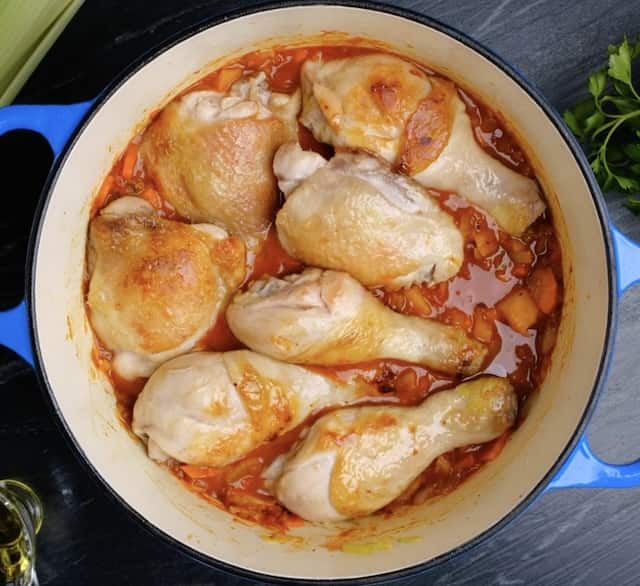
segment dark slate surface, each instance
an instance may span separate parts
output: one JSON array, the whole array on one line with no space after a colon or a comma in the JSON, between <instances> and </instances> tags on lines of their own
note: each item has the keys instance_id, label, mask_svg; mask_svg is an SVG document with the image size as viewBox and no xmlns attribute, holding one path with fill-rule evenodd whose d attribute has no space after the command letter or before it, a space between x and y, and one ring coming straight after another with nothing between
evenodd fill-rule
<instances>
[{"instance_id":1,"label":"dark slate surface","mask_svg":"<svg viewBox=\"0 0 640 586\"><path fill-rule=\"evenodd\" d=\"M247 581L222 575L185 557L138 526L103 491L73 456L46 407L31 369L9 352L0 347L0 475L21 477L34 485L45 500L46 520L39 538L38 570L42 584L241 584ZM490 542L405 584L548 584L640 584L640 490L619 491L597 490L564 490L545 495ZM602 64L608 44L640 30L640 2L607 0L459 1L404 1L398 4L435 17L475 37L518 68L539 87L557 109L562 110L581 95L588 72ZM233 8L232 2L167 0L88 0L19 96L19 102L72 102L94 97L118 71L147 49L192 23ZM615 463L638 457L640 402L637 397L640 365L635 344L640 337L640 288L628 293L621 302L617 349L609 382L588 432L596 452ZM25 240L35 200L47 166L47 149L42 143L14 136L0 139L3 202L10 213L0 215L0 302L7 308L20 297ZM640 218L632 217L615 197L609 199L612 218L628 234L640 240Z\"/></svg>"}]
</instances>

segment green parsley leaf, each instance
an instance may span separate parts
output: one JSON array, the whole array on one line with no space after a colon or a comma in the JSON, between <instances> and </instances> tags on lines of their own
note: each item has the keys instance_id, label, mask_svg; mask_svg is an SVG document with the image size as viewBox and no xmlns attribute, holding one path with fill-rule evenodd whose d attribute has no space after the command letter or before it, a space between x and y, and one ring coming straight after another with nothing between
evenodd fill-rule
<instances>
[{"instance_id":1,"label":"green parsley leaf","mask_svg":"<svg viewBox=\"0 0 640 586\"><path fill-rule=\"evenodd\" d=\"M584 133L588 134L592 132L601 127L605 120L605 116L599 111L596 111L588 117L584 122Z\"/></svg>"},{"instance_id":2,"label":"green parsley leaf","mask_svg":"<svg viewBox=\"0 0 640 586\"><path fill-rule=\"evenodd\" d=\"M613 86L617 93L621 96L633 96L630 87L626 84L614 78L612 81Z\"/></svg>"},{"instance_id":3,"label":"green parsley leaf","mask_svg":"<svg viewBox=\"0 0 640 586\"><path fill-rule=\"evenodd\" d=\"M636 37L636 42L634 46L632 48L631 58L632 60L637 57L640 56L640 35L639 33Z\"/></svg>"},{"instance_id":4,"label":"green parsley leaf","mask_svg":"<svg viewBox=\"0 0 640 586\"><path fill-rule=\"evenodd\" d=\"M625 200L625 206L636 215L640 215L640 199L629 196Z\"/></svg>"},{"instance_id":5,"label":"green parsley leaf","mask_svg":"<svg viewBox=\"0 0 640 586\"><path fill-rule=\"evenodd\" d=\"M614 175L615 179L620 187L623 191L632 191L630 190L636 191L640 190L640 181L633 178L618 175Z\"/></svg>"},{"instance_id":6,"label":"green parsley leaf","mask_svg":"<svg viewBox=\"0 0 640 586\"><path fill-rule=\"evenodd\" d=\"M622 147L616 144L609 144L607 152L607 159L610 166L623 166L626 161L624 152Z\"/></svg>"},{"instance_id":7,"label":"green parsley leaf","mask_svg":"<svg viewBox=\"0 0 640 586\"><path fill-rule=\"evenodd\" d=\"M569 127L574 134L575 135L580 138L582 137L582 131L579 123L575 115L572 111L568 110L563 113L563 118L565 122Z\"/></svg>"},{"instance_id":8,"label":"green parsley leaf","mask_svg":"<svg viewBox=\"0 0 640 586\"><path fill-rule=\"evenodd\" d=\"M601 70L590 75L588 85L589 91L593 97L597 98L601 95L605 88L607 81L607 74L605 70Z\"/></svg>"},{"instance_id":9,"label":"green parsley leaf","mask_svg":"<svg viewBox=\"0 0 640 586\"><path fill-rule=\"evenodd\" d=\"M591 74L588 79L587 86L589 97L581 101L563 114L565 123L584 145L592 171L604 191L614 190L630 194L624 204L634 213L640 214L640 95L636 89L633 78L633 59L640 59L640 34L633 43L625 36L621 43L609 46L607 67Z\"/></svg>"},{"instance_id":10,"label":"green parsley leaf","mask_svg":"<svg viewBox=\"0 0 640 586\"><path fill-rule=\"evenodd\" d=\"M592 114L596 109L595 101L591 98L587 98L580 102L573 108L572 112L579 123L582 124L586 118Z\"/></svg>"},{"instance_id":11,"label":"green parsley leaf","mask_svg":"<svg viewBox=\"0 0 640 586\"><path fill-rule=\"evenodd\" d=\"M613 104L617 108L617 112L612 111L613 114L620 113L627 113L632 112L636 110L638 106L638 101L631 97L605 96L600 102L602 107L605 108L607 104Z\"/></svg>"},{"instance_id":12,"label":"green parsley leaf","mask_svg":"<svg viewBox=\"0 0 640 586\"><path fill-rule=\"evenodd\" d=\"M628 85L631 83L631 51L626 36L618 48L618 50L610 54L609 61L608 73L611 78L619 80Z\"/></svg>"},{"instance_id":13,"label":"green parsley leaf","mask_svg":"<svg viewBox=\"0 0 640 586\"><path fill-rule=\"evenodd\" d=\"M625 144L623 148L624 152L627 156L627 157L633 161L640 162L640 142L631 143Z\"/></svg>"}]
</instances>

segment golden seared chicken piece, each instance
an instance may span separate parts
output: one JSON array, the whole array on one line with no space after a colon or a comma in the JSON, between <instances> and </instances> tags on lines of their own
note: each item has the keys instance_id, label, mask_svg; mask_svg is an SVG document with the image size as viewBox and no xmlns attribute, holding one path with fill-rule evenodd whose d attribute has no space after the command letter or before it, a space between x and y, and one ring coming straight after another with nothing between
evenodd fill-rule
<instances>
[{"instance_id":1,"label":"golden seared chicken piece","mask_svg":"<svg viewBox=\"0 0 640 586\"><path fill-rule=\"evenodd\" d=\"M427 75L412 64L394 56L375 53L328 61L309 60L303 65L301 79L303 106L301 120L312 132L317 139L341 147L360 148L380 156L426 187L455 192L490 213L505 231L519 235L546 209L537 185L533 180L510 169L484 151L475 140L470 118L453 84L438 77Z\"/></svg>"},{"instance_id":2,"label":"golden seared chicken piece","mask_svg":"<svg viewBox=\"0 0 640 586\"><path fill-rule=\"evenodd\" d=\"M508 380L484 375L454 388L431 395L418 407L367 406L342 409L321 417L314 425L297 450L290 454L275 482L275 494L280 502L291 511L310 521L333 521L368 515L385 506L399 496L420 473L438 456L455 448L486 442L499 437L514 424L517 412L517 398Z\"/></svg>"},{"instance_id":3,"label":"golden seared chicken piece","mask_svg":"<svg viewBox=\"0 0 640 586\"><path fill-rule=\"evenodd\" d=\"M166 106L144 134L140 149L146 172L155 180L162 194L176 209L178 213L192 221L213 223L232 233L247 238L260 235L272 221L278 198L277 188L272 169L273 156L279 146L297 135L297 116L300 106L299 91L292 95L273 93L268 86L263 72L252 77L239 79L226 94L208 90L191 92Z\"/></svg>"},{"instance_id":4,"label":"golden seared chicken piece","mask_svg":"<svg viewBox=\"0 0 640 586\"><path fill-rule=\"evenodd\" d=\"M362 383L340 383L297 366L282 363L249 351L242 350L223 353L196 352L178 357L162 365L148 381L134 406L132 427L135 433L147 441L150 458L162 461L170 457L185 463L216 467L228 464L244 456L253 449L300 424L308 415L324 407L352 403L373 390Z\"/></svg>"},{"instance_id":5,"label":"golden seared chicken piece","mask_svg":"<svg viewBox=\"0 0 640 586\"><path fill-rule=\"evenodd\" d=\"M417 283L444 281L457 273L463 260L463 237L451 218L422 187L407 177L393 172L384 162L363 153L338 153L328 163L322 164L320 155L303 151L297 144L289 143L280 148L273 163L281 186L291 189L276 219L279 240L288 253L310 265L345 271L367 286L384 286L390 289L397 289ZM311 171L311 175L303 179L304 170Z\"/></svg>"},{"instance_id":6,"label":"golden seared chicken piece","mask_svg":"<svg viewBox=\"0 0 640 586\"><path fill-rule=\"evenodd\" d=\"M90 222L88 252L89 288L87 301L94 330L102 342L114 352L113 366L120 376L130 379L149 376L160 363L192 349L225 309L229 298L243 280L245 272L245 247L237 236L228 237L224 230L210 225L190 225L161 218L147 202L137 197L123 197L109 204Z\"/></svg>"},{"instance_id":7,"label":"golden seared chicken piece","mask_svg":"<svg viewBox=\"0 0 640 586\"><path fill-rule=\"evenodd\" d=\"M295 363L324 365L351 364L379 358L397 359L415 363L450 374L471 375L479 370L487 350L483 345L467 336L460 328L435 321L397 313L386 306L347 273L312 269L280 279L273 277L254 282L248 291L236 295L226 311L227 321L235 336L251 349L277 359Z\"/></svg>"}]
</instances>

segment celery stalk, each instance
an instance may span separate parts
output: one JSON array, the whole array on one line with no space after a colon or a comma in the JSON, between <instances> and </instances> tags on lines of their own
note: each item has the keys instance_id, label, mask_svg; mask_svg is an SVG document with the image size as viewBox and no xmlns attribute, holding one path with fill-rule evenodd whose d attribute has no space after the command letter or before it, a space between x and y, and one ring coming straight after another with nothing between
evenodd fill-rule
<instances>
[{"instance_id":1,"label":"celery stalk","mask_svg":"<svg viewBox=\"0 0 640 586\"><path fill-rule=\"evenodd\" d=\"M10 103L76 12L84 0L0 0L0 105Z\"/></svg>"}]
</instances>

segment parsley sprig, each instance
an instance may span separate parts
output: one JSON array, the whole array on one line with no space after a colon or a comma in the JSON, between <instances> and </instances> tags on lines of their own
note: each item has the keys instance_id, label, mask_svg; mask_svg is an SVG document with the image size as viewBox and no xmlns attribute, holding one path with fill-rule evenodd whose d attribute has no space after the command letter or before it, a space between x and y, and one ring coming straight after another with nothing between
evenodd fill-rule
<instances>
[{"instance_id":1,"label":"parsley sprig","mask_svg":"<svg viewBox=\"0 0 640 586\"><path fill-rule=\"evenodd\" d=\"M604 191L617 191L640 194L640 88L634 84L632 68L634 59L640 56L640 34L634 43L630 43L626 37L620 45L609 45L608 67L590 74L588 83L589 97L564 113L563 117L568 126L586 148L591 168ZM629 195L625 201L626 206L636 214L640 214L640 198Z\"/></svg>"}]
</instances>

